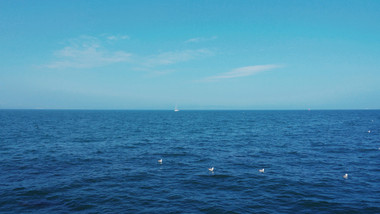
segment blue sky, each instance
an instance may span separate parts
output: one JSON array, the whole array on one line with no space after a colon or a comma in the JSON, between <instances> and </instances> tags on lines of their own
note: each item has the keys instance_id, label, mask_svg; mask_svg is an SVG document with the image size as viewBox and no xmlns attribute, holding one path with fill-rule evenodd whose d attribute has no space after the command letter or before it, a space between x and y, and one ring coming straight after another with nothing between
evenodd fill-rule
<instances>
[{"instance_id":1,"label":"blue sky","mask_svg":"<svg viewBox=\"0 0 380 214\"><path fill-rule=\"evenodd\" d=\"M380 1L279 1L211 1L205 0L189 1L12 1L2 0L0 6L0 108L55 109L173 109L176 104L182 109L380 109Z\"/></svg>"}]
</instances>

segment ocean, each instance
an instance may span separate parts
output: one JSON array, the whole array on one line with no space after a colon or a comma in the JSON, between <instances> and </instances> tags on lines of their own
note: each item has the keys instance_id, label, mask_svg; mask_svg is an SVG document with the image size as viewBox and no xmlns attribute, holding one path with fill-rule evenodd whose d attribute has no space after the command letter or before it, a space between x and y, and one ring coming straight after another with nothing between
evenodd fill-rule
<instances>
[{"instance_id":1,"label":"ocean","mask_svg":"<svg viewBox=\"0 0 380 214\"><path fill-rule=\"evenodd\" d=\"M0 213L380 213L380 110L245 111L178 111L50 110L0 110ZM213 166L214 172L208 171Z\"/></svg>"}]
</instances>

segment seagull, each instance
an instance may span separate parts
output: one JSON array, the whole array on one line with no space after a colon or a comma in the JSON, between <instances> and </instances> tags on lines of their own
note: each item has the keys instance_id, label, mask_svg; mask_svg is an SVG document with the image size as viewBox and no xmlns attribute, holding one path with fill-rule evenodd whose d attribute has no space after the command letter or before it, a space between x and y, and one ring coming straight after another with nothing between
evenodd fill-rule
<instances>
[{"instance_id":1,"label":"seagull","mask_svg":"<svg viewBox=\"0 0 380 214\"><path fill-rule=\"evenodd\" d=\"M215 171L214 170L214 167L210 168L207 169L211 172Z\"/></svg>"},{"instance_id":2,"label":"seagull","mask_svg":"<svg viewBox=\"0 0 380 214\"><path fill-rule=\"evenodd\" d=\"M346 179L348 178L348 174L347 173L342 177Z\"/></svg>"},{"instance_id":3,"label":"seagull","mask_svg":"<svg viewBox=\"0 0 380 214\"><path fill-rule=\"evenodd\" d=\"M371 133L371 130L368 130L368 133Z\"/></svg>"},{"instance_id":4,"label":"seagull","mask_svg":"<svg viewBox=\"0 0 380 214\"><path fill-rule=\"evenodd\" d=\"M160 159L159 158L158 163L162 164L162 159Z\"/></svg>"},{"instance_id":5,"label":"seagull","mask_svg":"<svg viewBox=\"0 0 380 214\"><path fill-rule=\"evenodd\" d=\"M259 169L260 174L261 173L264 173L264 167L263 169Z\"/></svg>"}]
</instances>

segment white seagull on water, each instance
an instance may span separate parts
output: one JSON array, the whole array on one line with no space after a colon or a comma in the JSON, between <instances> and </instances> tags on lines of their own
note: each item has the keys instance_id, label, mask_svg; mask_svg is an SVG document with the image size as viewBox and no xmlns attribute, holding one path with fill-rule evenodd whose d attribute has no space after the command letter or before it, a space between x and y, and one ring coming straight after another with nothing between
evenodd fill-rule
<instances>
[{"instance_id":1,"label":"white seagull on water","mask_svg":"<svg viewBox=\"0 0 380 214\"><path fill-rule=\"evenodd\" d=\"M162 159L160 159L159 158L158 163L162 164Z\"/></svg>"},{"instance_id":2,"label":"white seagull on water","mask_svg":"<svg viewBox=\"0 0 380 214\"><path fill-rule=\"evenodd\" d=\"M214 170L214 167L210 168L207 169L211 172L215 171Z\"/></svg>"},{"instance_id":3,"label":"white seagull on water","mask_svg":"<svg viewBox=\"0 0 380 214\"><path fill-rule=\"evenodd\" d=\"M348 174L347 173L342 177L346 179L348 178Z\"/></svg>"},{"instance_id":4,"label":"white seagull on water","mask_svg":"<svg viewBox=\"0 0 380 214\"><path fill-rule=\"evenodd\" d=\"M264 173L264 167L263 169L259 169L260 174L261 173Z\"/></svg>"}]
</instances>

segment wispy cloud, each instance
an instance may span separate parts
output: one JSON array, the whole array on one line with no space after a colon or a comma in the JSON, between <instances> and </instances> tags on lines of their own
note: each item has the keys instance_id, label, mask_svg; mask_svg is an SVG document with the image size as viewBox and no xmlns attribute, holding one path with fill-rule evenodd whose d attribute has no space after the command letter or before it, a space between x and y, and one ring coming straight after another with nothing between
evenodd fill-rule
<instances>
[{"instance_id":1,"label":"wispy cloud","mask_svg":"<svg viewBox=\"0 0 380 214\"><path fill-rule=\"evenodd\" d=\"M122 40L129 39L131 38L127 35L110 35L112 36L107 36L107 39L110 40L116 41L117 40Z\"/></svg>"},{"instance_id":2,"label":"wispy cloud","mask_svg":"<svg viewBox=\"0 0 380 214\"><path fill-rule=\"evenodd\" d=\"M147 58L143 64L146 66L151 67L162 65L168 65L191 60L204 57L213 55L212 51L208 49L199 49L195 50L189 50L173 51L165 52L147 57Z\"/></svg>"},{"instance_id":3,"label":"wispy cloud","mask_svg":"<svg viewBox=\"0 0 380 214\"><path fill-rule=\"evenodd\" d=\"M228 79L235 78L250 76L254 75L260 72L268 71L280 67L279 65L270 64L268 65L259 65L242 67L231 70L233 71L222 73L219 75L208 77L203 79L203 81L216 81L224 79Z\"/></svg>"},{"instance_id":4,"label":"wispy cloud","mask_svg":"<svg viewBox=\"0 0 380 214\"><path fill-rule=\"evenodd\" d=\"M74 68L81 69L99 67L121 62L127 62L129 66L132 66L139 70L156 75L162 75L174 72L170 65L195 60L214 55L213 51L209 49L192 49L169 51L158 53L159 54L145 55L134 54L121 50L116 51L109 49L116 46L112 42L122 39L127 39L130 37L124 36L117 36L101 35L100 37L84 36L69 40L67 45L61 49L54 52L53 60L49 63L41 66L45 68L56 69Z\"/></svg>"},{"instance_id":5,"label":"wispy cloud","mask_svg":"<svg viewBox=\"0 0 380 214\"><path fill-rule=\"evenodd\" d=\"M97 38L85 36L79 39L71 40L71 45L67 46L62 49L55 52L55 58L52 62L45 65L44 67L53 69L72 68L88 68L97 67L119 62L123 62L130 61L131 54L123 51L109 51L105 49L101 46L101 42Z\"/></svg>"},{"instance_id":6,"label":"wispy cloud","mask_svg":"<svg viewBox=\"0 0 380 214\"><path fill-rule=\"evenodd\" d=\"M213 37L198 37L189 39L184 42L187 43L197 43L202 42L209 41L217 39L217 37L215 36L211 36Z\"/></svg>"}]
</instances>

